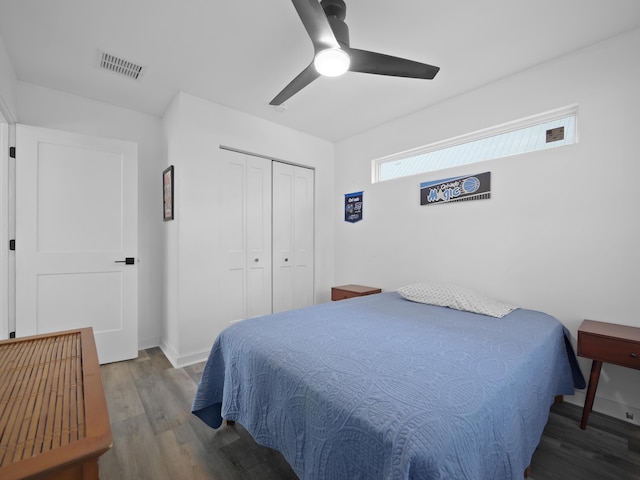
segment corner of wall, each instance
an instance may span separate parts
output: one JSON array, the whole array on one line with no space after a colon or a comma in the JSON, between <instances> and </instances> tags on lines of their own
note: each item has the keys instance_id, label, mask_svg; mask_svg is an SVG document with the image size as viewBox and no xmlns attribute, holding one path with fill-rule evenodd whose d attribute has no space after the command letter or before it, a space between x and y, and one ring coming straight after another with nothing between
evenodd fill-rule
<instances>
[{"instance_id":1,"label":"corner of wall","mask_svg":"<svg viewBox=\"0 0 640 480\"><path fill-rule=\"evenodd\" d=\"M173 346L169 344L165 338L161 338L160 341L160 348L174 368L178 368L178 356L177 352Z\"/></svg>"},{"instance_id":2,"label":"corner of wall","mask_svg":"<svg viewBox=\"0 0 640 480\"><path fill-rule=\"evenodd\" d=\"M180 219L179 208L180 202L176 193L180 190L176 181L176 192L174 192L174 208L176 212L175 220L163 222L162 229L164 272L163 270L161 337L159 341L160 347L174 367L179 367L179 322L178 318L179 304L178 296L179 288L179 225ZM162 117L164 140L165 144L164 155L164 166L177 165L179 170L180 158L180 153L182 149L181 104L182 93L178 92L170 102ZM178 180L181 173L177 172Z\"/></svg>"}]
</instances>

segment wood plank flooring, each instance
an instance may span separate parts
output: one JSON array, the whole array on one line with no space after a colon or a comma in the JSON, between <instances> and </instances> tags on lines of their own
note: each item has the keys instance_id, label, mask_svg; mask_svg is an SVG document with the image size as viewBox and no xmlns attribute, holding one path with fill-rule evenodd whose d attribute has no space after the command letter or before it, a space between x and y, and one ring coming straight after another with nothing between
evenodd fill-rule
<instances>
[{"instance_id":1,"label":"wood plank flooring","mask_svg":"<svg viewBox=\"0 0 640 480\"><path fill-rule=\"evenodd\" d=\"M114 440L113 448L100 458L100 480L201 480L296 480L297 476L278 452L256 444L250 435L238 424L212 430L190 413L190 408L203 367L202 363L181 369L174 369L158 347L142 351L136 360L101 366ZM571 404L553 406L548 424L533 458L530 480L640 480L640 427L593 412L586 431L579 430L581 409Z\"/></svg>"}]
</instances>

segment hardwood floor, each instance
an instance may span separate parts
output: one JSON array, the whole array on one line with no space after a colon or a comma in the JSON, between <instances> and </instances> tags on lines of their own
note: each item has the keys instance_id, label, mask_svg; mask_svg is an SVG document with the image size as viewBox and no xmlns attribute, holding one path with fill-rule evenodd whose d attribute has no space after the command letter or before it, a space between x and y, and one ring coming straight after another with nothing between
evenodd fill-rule
<instances>
[{"instance_id":1,"label":"hardwood floor","mask_svg":"<svg viewBox=\"0 0 640 480\"><path fill-rule=\"evenodd\" d=\"M210 429L189 412L203 366L202 363L181 369L174 369L158 347L142 351L136 360L101 366L114 439L113 448L100 458L100 479L105 480L186 480L195 479L236 480L296 480L296 475L277 451L257 445L241 425L224 426L217 430ZM578 429L581 409L571 404L553 406L546 429L533 458L530 480L640 480L640 427L596 413L591 414L587 431Z\"/></svg>"}]
</instances>

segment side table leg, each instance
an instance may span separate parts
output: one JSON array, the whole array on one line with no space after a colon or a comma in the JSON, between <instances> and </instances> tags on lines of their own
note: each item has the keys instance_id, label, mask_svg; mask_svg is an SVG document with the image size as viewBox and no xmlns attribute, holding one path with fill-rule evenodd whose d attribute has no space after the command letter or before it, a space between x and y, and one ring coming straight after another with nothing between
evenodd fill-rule
<instances>
[{"instance_id":1,"label":"side table leg","mask_svg":"<svg viewBox=\"0 0 640 480\"><path fill-rule=\"evenodd\" d=\"M580 427L582 430L586 429L589 415L592 409L600 375L603 362L601 361L593 360L589 380L588 388L583 411Z\"/></svg>"}]
</instances>

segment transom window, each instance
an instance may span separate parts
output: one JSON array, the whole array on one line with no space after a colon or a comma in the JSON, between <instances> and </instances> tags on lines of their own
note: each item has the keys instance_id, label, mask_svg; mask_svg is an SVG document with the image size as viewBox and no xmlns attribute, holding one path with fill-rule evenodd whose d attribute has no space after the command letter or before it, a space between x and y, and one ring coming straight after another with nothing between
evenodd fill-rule
<instances>
[{"instance_id":1,"label":"transom window","mask_svg":"<svg viewBox=\"0 0 640 480\"><path fill-rule=\"evenodd\" d=\"M440 142L435 143L372 161L372 179L373 183L469 164L540 150L577 143L577 132L576 125L577 105L530 117Z\"/></svg>"}]
</instances>

